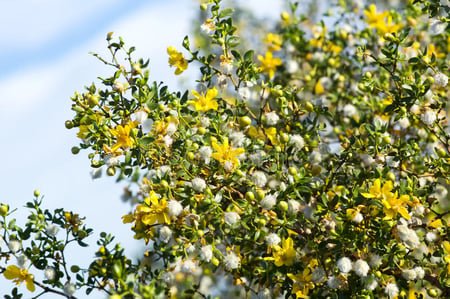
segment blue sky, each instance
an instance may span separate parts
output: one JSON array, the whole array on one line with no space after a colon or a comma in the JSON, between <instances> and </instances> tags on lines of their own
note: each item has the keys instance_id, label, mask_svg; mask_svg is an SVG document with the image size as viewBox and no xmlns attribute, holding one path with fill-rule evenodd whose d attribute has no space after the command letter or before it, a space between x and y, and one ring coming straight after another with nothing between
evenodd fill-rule
<instances>
[{"instance_id":1,"label":"blue sky","mask_svg":"<svg viewBox=\"0 0 450 299\"><path fill-rule=\"evenodd\" d=\"M95 81L97 77L110 71L88 53L92 52L105 53L105 34L110 31L124 38L126 43L137 47L137 55L149 59L152 80L163 81L176 89L177 79L167 64L166 47L170 45L180 47L182 39L189 31L197 10L197 2L193 0L145 1L141 0L127 1L111 0L81 1L30 0L26 1L1 1L0 6L0 135L0 155L3 159L0 183L0 201L18 208L17 216L24 221L25 202L31 200L34 189L39 188L45 196L44 206L51 209L63 207L86 217L86 223L96 230L91 242L102 231L113 232L119 241L125 245L129 254L138 253L139 243L133 240L129 227L121 224L121 216L128 212L129 207L121 202L120 195L124 185L115 183L112 178L91 179L89 163L85 152L75 156L70 153L71 146L77 145L76 132L65 129L64 122L72 117L70 97L74 92ZM244 3L258 9L258 14L264 16L278 15L282 1L264 0L251 0ZM75 262L86 266L96 249L94 245L82 252L72 252L70 258ZM4 295L1 291L13 285L0 278L0 295ZM187 72L182 79L190 78ZM77 298L84 298L80 293Z\"/></svg>"},{"instance_id":2,"label":"blue sky","mask_svg":"<svg viewBox=\"0 0 450 299\"><path fill-rule=\"evenodd\" d=\"M50 62L55 59L55 54L60 55L76 47L80 42L84 42L87 37L101 34L106 30L112 21L130 13L144 5L145 1L135 1L132 7L125 2L113 1L113 5L105 5L107 1L100 1L80 6L78 2L68 3L52 1L44 1L44 6L41 1L31 1L25 5L19 1L10 4L8 9L3 10L0 14L4 25L2 35L5 41L13 40L14 42L3 48L0 63L0 67L3 71L0 75L0 79L15 70L37 63ZM91 19L95 19L95 28L93 26ZM98 9L94 8L101 8L102 13L98 13ZM10 11L20 12L19 15ZM50 11L48 4L52 6Z\"/></svg>"}]
</instances>

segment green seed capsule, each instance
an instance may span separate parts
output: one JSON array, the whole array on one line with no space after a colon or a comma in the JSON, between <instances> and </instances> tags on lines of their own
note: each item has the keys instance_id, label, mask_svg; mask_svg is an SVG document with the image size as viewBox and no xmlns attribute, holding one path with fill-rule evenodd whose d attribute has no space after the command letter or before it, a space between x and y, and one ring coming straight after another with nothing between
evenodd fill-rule
<instances>
[{"instance_id":1,"label":"green seed capsule","mask_svg":"<svg viewBox=\"0 0 450 299\"><path fill-rule=\"evenodd\" d=\"M71 148L71 150L72 154L76 155L77 154L80 152L80 148L75 146Z\"/></svg>"},{"instance_id":2,"label":"green seed capsule","mask_svg":"<svg viewBox=\"0 0 450 299\"><path fill-rule=\"evenodd\" d=\"M241 127L245 127L250 125L251 124L251 120L250 117L246 116L243 116L239 118L239 123Z\"/></svg>"}]
</instances>

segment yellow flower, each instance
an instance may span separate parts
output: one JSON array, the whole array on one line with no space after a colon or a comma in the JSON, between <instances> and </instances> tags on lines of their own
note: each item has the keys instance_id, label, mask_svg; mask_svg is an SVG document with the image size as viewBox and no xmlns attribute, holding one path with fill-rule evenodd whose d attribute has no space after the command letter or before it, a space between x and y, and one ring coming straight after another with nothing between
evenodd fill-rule
<instances>
[{"instance_id":1,"label":"yellow flower","mask_svg":"<svg viewBox=\"0 0 450 299\"><path fill-rule=\"evenodd\" d=\"M282 38L280 35L272 33L268 33L265 38L264 41L268 46L268 50L274 52L274 51L278 51L281 49L282 43Z\"/></svg>"},{"instance_id":2,"label":"yellow flower","mask_svg":"<svg viewBox=\"0 0 450 299\"><path fill-rule=\"evenodd\" d=\"M138 215L138 219L144 224L149 226L156 223L161 224L165 223L170 224L170 218L168 212L168 207L167 202L164 198L159 201L158 195L153 191L151 191L149 196L145 199L143 204L138 205L136 209L136 214Z\"/></svg>"},{"instance_id":3,"label":"yellow flower","mask_svg":"<svg viewBox=\"0 0 450 299\"><path fill-rule=\"evenodd\" d=\"M284 11L283 11L280 16L282 21L283 26L288 26L291 21L291 17L288 12Z\"/></svg>"},{"instance_id":4,"label":"yellow flower","mask_svg":"<svg viewBox=\"0 0 450 299\"><path fill-rule=\"evenodd\" d=\"M27 288L30 292L34 292L35 290L34 280L34 276L27 271L29 270L20 268L14 265L9 265L11 266L8 266L3 274L6 279L11 280L18 285L23 282L26 282L26 286Z\"/></svg>"},{"instance_id":5,"label":"yellow flower","mask_svg":"<svg viewBox=\"0 0 450 299\"><path fill-rule=\"evenodd\" d=\"M151 191L148 197L144 201L143 203L138 205L133 213L125 215L122 218L123 223L131 223L135 222L133 229L139 236L139 231L147 231L148 226L152 226L155 224L170 224L171 220L168 212L168 203L164 198L160 200L157 194L153 191Z\"/></svg>"},{"instance_id":6,"label":"yellow flower","mask_svg":"<svg viewBox=\"0 0 450 299\"><path fill-rule=\"evenodd\" d=\"M213 158L217 160L221 163L231 162L233 166L239 165L239 161L237 157L246 151L242 148L233 148L229 145L228 138L224 138L223 143L219 144L215 141L212 142L212 147L215 151L212 155Z\"/></svg>"},{"instance_id":7,"label":"yellow flower","mask_svg":"<svg viewBox=\"0 0 450 299\"><path fill-rule=\"evenodd\" d=\"M445 255L444 258L445 263L447 263L447 274L450 275L450 243L449 241L446 241L442 242L442 243Z\"/></svg>"},{"instance_id":8,"label":"yellow flower","mask_svg":"<svg viewBox=\"0 0 450 299\"><path fill-rule=\"evenodd\" d=\"M435 220L431 221L433 222L428 223L428 226L435 229L439 229L443 227L444 227L444 226L441 219L437 219Z\"/></svg>"},{"instance_id":9,"label":"yellow flower","mask_svg":"<svg viewBox=\"0 0 450 299\"><path fill-rule=\"evenodd\" d=\"M87 125L80 125L79 128L79 132L77 133L77 137L81 139L86 139L87 135L88 137L89 131L89 126Z\"/></svg>"},{"instance_id":10,"label":"yellow flower","mask_svg":"<svg viewBox=\"0 0 450 299\"><path fill-rule=\"evenodd\" d=\"M267 51L264 58L262 55L258 55L258 59L261 63L261 71L266 73L268 74L270 79L273 78L275 74L276 68L282 64L282 60L279 58L274 58L272 52L268 51L268 53Z\"/></svg>"},{"instance_id":11,"label":"yellow flower","mask_svg":"<svg viewBox=\"0 0 450 299\"><path fill-rule=\"evenodd\" d=\"M407 299L417 299L416 292L417 291L413 282L410 282L408 287L409 287L408 291L408 295Z\"/></svg>"},{"instance_id":12,"label":"yellow flower","mask_svg":"<svg viewBox=\"0 0 450 299\"><path fill-rule=\"evenodd\" d=\"M264 141L266 140L266 136L264 132L261 128L252 126L251 125L247 132L248 136L254 139L258 139Z\"/></svg>"},{"instance_id":13,"label":"yellow flower","mask_svg":"<svg viewBox=\"0 0 450 299\"><path fill-rule=\"evenodd\" d=\"M318 80L316 84L315 83L314 92L316 95L320 95L324 93L325 91L325 89L321 83L321 80Z\"/></svg>"},{"instance_id":14,"label":"yellow flower","mask_svg":"<svg viewBox=\"0 0 450 299\"><path fill-rule=\"evenodd\" d=\"M75 233L78 232L79 228L79 227L82 223L82 219L80 219L79 214L76 214L72 212L66 211L65 210L64 214L66 222L66 228L71 227L72 229Z\"/></svg>"},{"instance_id":15,"label":"yellow flower","mask_svg":"<svg viewBox=\"0 0 450 299\"><path fill-rule=\"evenodd\" d=\"M278 145L279 143L278 139L277 138L277 129L275 127L271 127L269 128L265 128L264 131L265 134L270 141L271 141L272 145Z\"/></svg>"},{"instance_id":16,"label":"yellow flower","mask_svg":"<svg viewBox=\"0 0 450 299\"><path fill-rule=\"evenodd\" d=\"M295 275L291 273L286 274L290 279L294 281L293 288L292 286L292 291L296 296L296 298L309 298L308 294L310 289L315 286L311 283L312 277L311 269L308 267L303 270L303 272Z\"/></svg>"},{"instance_id":17,"label":"yellow flower","mask_svg":"<svg viewBox=\"0 0 450 299\"><path fill-rule=\"evenodd\" d=\"M345 186L339 185L338 186L334 186L328 190L327 195L330 199L334 198L334 196L342 196L347 193Z\"/></svg>"},{"instance_id":18,"label":"yellow flower","mask_svg":"<svg viewBox=\"0 0 450 299\"><path fill-rule=\"evenodd\" d=\"M450 52L450 35L447 39L447 52Z\"/></svg>"},{"instance_id":19,"label":"yellow flower","mask_svg":"<svg viewBox=\"0 0 450 299\"><path fill-rule=\"evenodd\" d=\"M393 188L393 182L391 181L387 181L381 188L381 181L380 179L376 179L373 184L369 189L369 193L361 193L362 196L366 198L374 198L381 199L390 197L393 195L391 191Z\"/></svg>"},{"instance_id":20,"label":"yellow flower","mask_svg":"<svg viewBox=\"0 0 450 299\"><path fill-rule=\"evenodd\" d=\"M363 205L358 205L357 207L353 208L348 208L346 211L346 215L347 219L358 223L362 221L363 220L361 212L361 210L365 209L365 206Z\"/></svg>"},{"instance_id":21,"label":"yellow flower","mask_svg":"<svg viewBox=\"0 0 450 299\"><path fill-rule=\"evenodd\" d=\"M205 112L211 110L217 110L218 108L218 102L214 99L216 98L218 94L218 90L214 87L212 89L208 89L206 93L207 94L199 94L196 90L192 91L193 96L194 94L195 100L191 100L187 103L191 105L196 109L194 110L201 112Z\"/></svg>"},{"instance_id":22,"label":"yellow flower","mask_svg":"<svg viewBox=\"0 0 450 299\"><path fill-rule=\"evenodd\" d=\"M110 129L111 134L116 137L116 143L112 146L111 150L112 152L116 152L121 148L126 149L131 147L135 144L135 140L130 136L133 126L128 124L123 126L121 125L116 126L114 129Z\"/></svg>"},{"instance_id":23,"label":"yellow flower","mask_svg":"<svg viewBox=\"0 0 450 299\"><path fill-rule=\"evenodd\" d=\"M175 74L178 75L180 74L187 69L188 65L187 61L184 57L182 53L177 51L175 47L171 46L167 47L167 52L169 56L169 65L172 66L176 67Z\"/></svg>"},{"instance_id":24,"label":"yellow flower","mask_svg":"<svg viewBox=\"0 0 450 299\"><path fill-rule=\"evenodd\" d=\"M398 197L397 193L391 192L393 188L393 181L387 181L382 187L380 179L376 179L373 184L369 189L369 193L361 193L362 196L366 198L377 199L381 200L384 207L384 212L386 215L385 219L394 219L398 213L399 214L406 219L410 219L410 216L406 207L410 201L410 197L407 195L403 195Z\"/></svg>"},{"instance_id":25,"label":"yellow flower","mask_svg":"<svg viewBox=\"0 0 450 299\"><path fill-rule=\"evenodd\" d=\"M364 11L365 17L366 15L367 22L370 28L374 28L382 34L391 33L398 31L401 27L401 25L392 23L392 16L386 11L377 13L377 9L375 4L370 4L369 9Z\"/></svg>"},{"instance_id":26,"label":"yellow flower","mask_svg":"<svg viewBox=\"0 0 450 299\"><path fill-rule=\"evenodd\" d=\"M282 246L275 246L274 249L273 258L275 265L279 267L284 265L289 266L290 266L294 263L296 256L296 252L293 246L293 240L292 238L288 238L282 241Z\"/></svg>"},{"instance_id":27,"label":"yellow flower","mask_svg":"<svg viewBox=\"0 0 450 299\"><path fill-rule=\"evenodd\" d=\"M434 54L436 58L443 58L447 55L439 50L434 44L429 44L427 47L427 49L426 56L431 58L433 54Z\"/></svg>"},{"instance_id":28,"label":"yellow flower","mask_svg":"<svg viewBox=\"0 0 450 299\"><path fill-rule=\"evenodd\" d=\"M324 51L327 52L331 52L336 55L337 55L342 51L342 47L329 41L328 40L326 44L323 48Z\"/></svg>"},{"instance_id":29,"label":"yellow flower","mask_svg":"<svg viewBox=\"0 0 450 299\"><path fill-rule=\"evenodd\" d=\"M391 14L389 15L386 22L384 24L380 24L377 29L383 34L390 33L394 33L401 29L402 25L393 23Z\"/></svg>"},{"instance_id":30,"label":"yellow flower","mask_svg":"<svg viewBox=\"0 0 450 299\"><path fill-rule=\"evenodd\" d=\"M248 136L252 137L250 138L258 139L265 142L268 138L272 144L273 145L277 145L280 143L277 137L278 136L277 131L278 130L274 127L264 128L264 129L253 127L255 126L250 126L250 127L247 132Z\"/></svg>"},{"instance_id":31,"label":"yellow flower","mask_svg":"<svg viewBox=\"0 0 450 299\"><path fill-rule=\"evenodd\" d=\"M377 9L375 4L371 4L368 9L363 11L366 17L367 21L367 22L370 28L376 28L379 24L384 22L385 18L387 17L389 13L387 12L383 12L377 13Z\"/></svg>"},{"instance_id":32,"label":"yellow flower","mask_svg":"<svg viewBox=\"0 0 450 299\"><path fill-rule=\"evenodd\" d=\"M404 218L408 220L411 218L406 207L409 201L409 196L407 195L402 195L398 198L397 193L393 194L391 192L390 196L387 197L382 200L382 203L384 207L383 211L386 214L385 219L394 219L398 213Z\"/></svg>"}]
</instances>

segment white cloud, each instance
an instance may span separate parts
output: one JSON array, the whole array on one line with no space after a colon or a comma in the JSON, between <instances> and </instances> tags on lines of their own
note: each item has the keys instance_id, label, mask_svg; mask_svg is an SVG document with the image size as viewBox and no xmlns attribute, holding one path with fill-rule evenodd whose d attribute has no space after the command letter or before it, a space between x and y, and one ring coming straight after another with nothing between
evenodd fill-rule
<instances>
[{"instance_id":1,"label":"white cloud","mask_svg":"<svg viewBox=\"0 0 450 299\"><path fill-rule=\"evenodd\" d=\"M279 17L283 7L285 6L284 1L264 0L246 0L248 1L244 1L237 3L255 12L257 16L260 16L275 19Z\"/></svg>"},{"instance_id":2,"label":"white cloud","mask_svg":"<svg viewBox=\"0 0 450 299\"><path fill-rule=\"evenodd\" d=\"M19 49L40 47L47 44L51 40L63 34L69 30L75 29L83 24L90 23L102 14L107 13L111 8L120 4L119 0L108 0L86 1L86 3L81 3L77 1L41 0L30 0L28 1L2 1L0 4L0 18L3 24L0 28L0 35L4 44L8 43L8 50L13 51Z\"/></svg>"},{"instance_id":3,"label":"white cloud","mask_svg":"<svg viewBox=\"0 0 450 299\"><path fill-rule=\"evenodd\" d=\"M5 117L10 116L15 113L20 113L23 109L28 110L32 109L41 101L50 95L52 91L60 85L61 81L59 76L60 70L57 66L44 66L41 68L34 68L18 73L11 75L0 81L1 100L0 101L0 116Z\"/></svg>"},{"instance_id":4,"label":"white cloud","mask_svg":"<svg viewBox=\"0 0 450 299\"><path fill-rule=\"evenodd\" d=\"M13 74L0 81L0 89L2 96L0 103L0 118L7 118L22 117L24 113L28 113L44 102L49 103L49 110L57 97L59 102L64 101L68 108L68 99L73 91L78 90L96 79L99 74L110 73L111 69L107 69L103 64L88 54L91 50L102 53L107 57L106 50L106 33L95 36L59 59L54 61L49 65L36 65ZM174 44L180 44L185 33L189 31L189 23L193 16L185 11L191 12L189 2L183 4L170 2L163 5L148 5L110 25L108 30L115 31L117 36L123 36L128 46L133 45L137 47L136 58L140 55L145 58L149 57L151 61L150 67L153 80L175 83L176 78L167 63L166 46Z\"/></svg>"}]
</instances>

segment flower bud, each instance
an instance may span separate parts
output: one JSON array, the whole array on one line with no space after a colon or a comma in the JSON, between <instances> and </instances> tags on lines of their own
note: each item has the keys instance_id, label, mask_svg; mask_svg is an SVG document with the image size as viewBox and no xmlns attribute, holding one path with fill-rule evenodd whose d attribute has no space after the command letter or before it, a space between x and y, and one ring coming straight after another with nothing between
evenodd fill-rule
<instances>
[{"instance_id":1,"label":"flower bud","mask_svg":"<svg viewBox=\"0 0 450 299\"><path fill-rule=\"evenodd\" d=\"M82 230L78 232L78 237L79 235L80 239L84 239L83 238L87 237L87 232L83 230Z\"/></svg>"},{"instance_id":2,"label":"flower bud","mask_svg":"<svg viewBox=\"0 0 450 299\"><path fill-rule=\"evenodd\" d=\"M9 209L9 205L5 204L1 204L0 207L0 216L1 216L5 217L8 213Z\"/></svg>"},{"instance_id":3,"label":"flower bud","mask_svg":"<svg viewBox=\"0 0 450 299\"><path fill-rule=\"evenodd\" d=\"M76 155L77 154L80 152L80 148L75 146L71 148L71 150L72 154Z\"/></svg>"},{"instance_id":4,"label":"flower bud","mask_svg":"<svg viewBox=\"0 0 450 299\"><path fill-rule=\"evenodd\" d=\"M87 97L87 102L90 107L94 107L94 106L98 105L99 101L99 96L97 95L88 94Z\"/></svg>"},{"instance_id":5,"label":"flower bud","mask_svg":"<svg viewBox=\"0 0 450 299\"><path fill-rule=\"evenodd\" d=\"M332 58L329 58L328 60L328 64L332 67L336 66L337 62L336 59Z\"/></svg>"},{"instance_id":6,"label":"flower bud","mask_svg":"<svg viewBox=\"0 0 450 299\"><path fill-rule=\"evenodd\" d=\"M35 189L33 193L34 197L39 197L40 195L40 190L36 189Z\"/></svg>"},{"instance_id":7,"label":"flower bud","mask_svg":"<svg viewBox=\"0 0 450 299\"><path fill-rule=\"evenodd\" d=\"M190 160L194 160L195 156L196 155L192 152L188 152L187 154L187 158Z\"/></svg>"},{"instance_id":8,"label":"flower bud","mask_svg":"<svg viewBox=\"0 0 450 299\"><path fill-rule=\"evenodd\" d=\"M287 202L285 201L280 201L278 204L281 210L286 211L287 211L289 207Z\"/></svg>"},{"instance_id":9,"label":"flower bud","mask_svg":"<svg viewBox=\"0 0 450 299\"><path fill-rule=\"evenodd\" d=\"M161 180L160 184L163 189L168 189L169 187L169 183L165 180Z\"/></svg>"},{"instance_id":10,"label":"flower bud","mask_svg":"<svg viewBox=\"0 0 450 299\"><path fill-rule=\"evenodd\" d=\"M114 166L111 166L107 168L107 175L110 176L114 176L116 174L116 170Z\"/></svg>"},{"instance_id":11,"label":"flower bud","mask_svg":"<svg viewBox=\"0 0 450 299\"><path fill-rule=\"evenodd\" d=\"M256 192L257 198L258 200L262 200L265 196L265 192L262 190L257 190L257 194Z\"/></svg>"},{"instance_id":12,"label":"flower bud","mask_svg":"<svg viewBox=\"0 0 450 299\"><path fill-rule=\"evenodd\" d=\"M382 37L386 40L389 41L393 41L395 40L395 36L391 33L387 33Z\"/></svg>"},{"instance_id":13,"label":"flower bud","mask_svg":"<svg viewBox=\"0 0 450 299\"><path fill-rule=\"evenodd\" d=\"M391 181L395 181L396 179L395 174L392 172L388 172L387 174L387 178Z\"/></svg>"},{"instance_id":14,"label":"flower bud","mask_svg":"<svg viewBox=\"0 0 450 299\"><path fill-rule=\"evenodd\" d=\"M304 105L306 110L309 112L310 112L314 111L314 107L312 103L310 101L306 101Z\"/></svg>"},{"instance_id":15,"label":"flower bud","mask_svg":"<svg viewBox=\"0 0 450 299\"><path fill-rule=\"evenodd\" d=\"M246 192L245 196L248 201L252 201L255 200L255 196L253 192L249 191L247 192Z\"/></svg>"},{"instance_id":16,"label":"flower bud","mask_svg":"<svg viewBox=\"0 0 450 299\"><path fill-rule=\"evenodd\" d=\"M72 106L72 110L74 110L76 112L80 113L84 112L85 109L78 105L74 105Z\"/></svg>"},{"instance_id":17,"label":"flower bud","mask_svg":"<svg viewBox=\"0 0 450 299\"><path fill-rule=\"evenodd\" d=\"M267 220L263 218L258 218L256 222L261 226L265 226L267 224Z\"/></svg>"},{"instance_id":18,"label":"flower bud","mask_svg":"<svg viewBox=\"0 0 450 299\"><path fill-rule=\"evenodd\" d=\"M417 20L415 18L411 17L407 17L407 21L409 26L414 27L417 25Z\"/></svg>"},{"instance_id":19,"label":"flower bud","mask_svg":"<svg viewBox=\"0 0 450 299\"><path fill-rule=\"evenodd\" d=\"M322 168L318 165L313 165L311 171L312 175L316 176L320 174L322 170Z\"/></svg>"},{"instance_id":20,"label":"flower bud","mask_svg":"<svg viewBox=\"0 0 450 299\"><path fill-rule=\"evenodd\" d=\"M101 255L105 255L106 251L106 248L103 246L101 246L98 251L99 254Z\"/></svg>"},{"instance_id":21,"label":"flower bud","mask_svg":"<svg viewBox=\"0 0 450 299\"><path fill-rule=\"evenodd\" d=\"M283 132L280 133L280 138L283 143L287 143L289 140L289 135Z\"/></svg>"},{"instance_id":22,"label":"flower bud","mask_svg":"<svg viewBox=\"0 0 450 299\"><path fill-rule=\"evenodd\" d=\"M437 147L436 152L440 157L446 157L447 155L446 151L442 148L438 148Z\"/></svg>"},{"instance_id":23,"label":"flower bud","mask_svg":"<svg viewBox=\"0 0 450 299\"><path fill-rule=\"evenodd\" d=\"M430 297L435 298L438 296L438 293L436 289L434 288L430 288L432 289L428 289L427 292Z\"/></svg>"},{"instance_id":24,"label":"flower bud","mask_svg":"<svg viewBox=\"0 0 450 299\"><path fill-rule=\"evenodd\" d=\"M73 127L73 122L69 120L68 119L65 123L65 127L68 129L72 129Z\"/></svg>"},{"instance_id":25,"label":"flower bud","mask_svg":"<svg viewBox=\"0 0 450 299\"><path fill-rule=\"evenodd\" d=\"M298 173L297 168L293 166L292 166L288 168L288 173L293 176L296 176Z\"/></svg>"},{"instance_id":26,"label":"flower bud","mask_svg":"<svg viewBox=\"0 0 450 299\"><path fill-rule=\"evenodd\" d=\"M204 135L206 133L206 129L203 127L199 127L197 132L201 135Z\"/></svg>"},{"instance_id":27,"label":"flower bud","mask_svg":"<svg viewBox=\"0 0 450 299\"><path fill-rule=\"evenodd\" d=\"M284 22L288 22L290 20L290 16L288 12L285 11L281 13L281 18Z\"/></svg>"},{"instance_id":28,"label":"flower bud","mask_svg":"<svg viewBox=\"0 0 450 299\"><path fill-rule=\"evenodd\" d=\"M241 127L246 127L250 125L251 124L251 120L250 117L246 116L243 116L239 118L239 123Z\"/></svg>"},{"instance_id":29,"label":"flower bud","mask_svg":"<svg viewBox=\"0 0 450 299\"><path fill-rule=\"evenodd\" d=\"M213 265L217 267L220 263L220 261L215 257L214 256L211 260L211 262Z\"/></svg>"}]
</instances>

